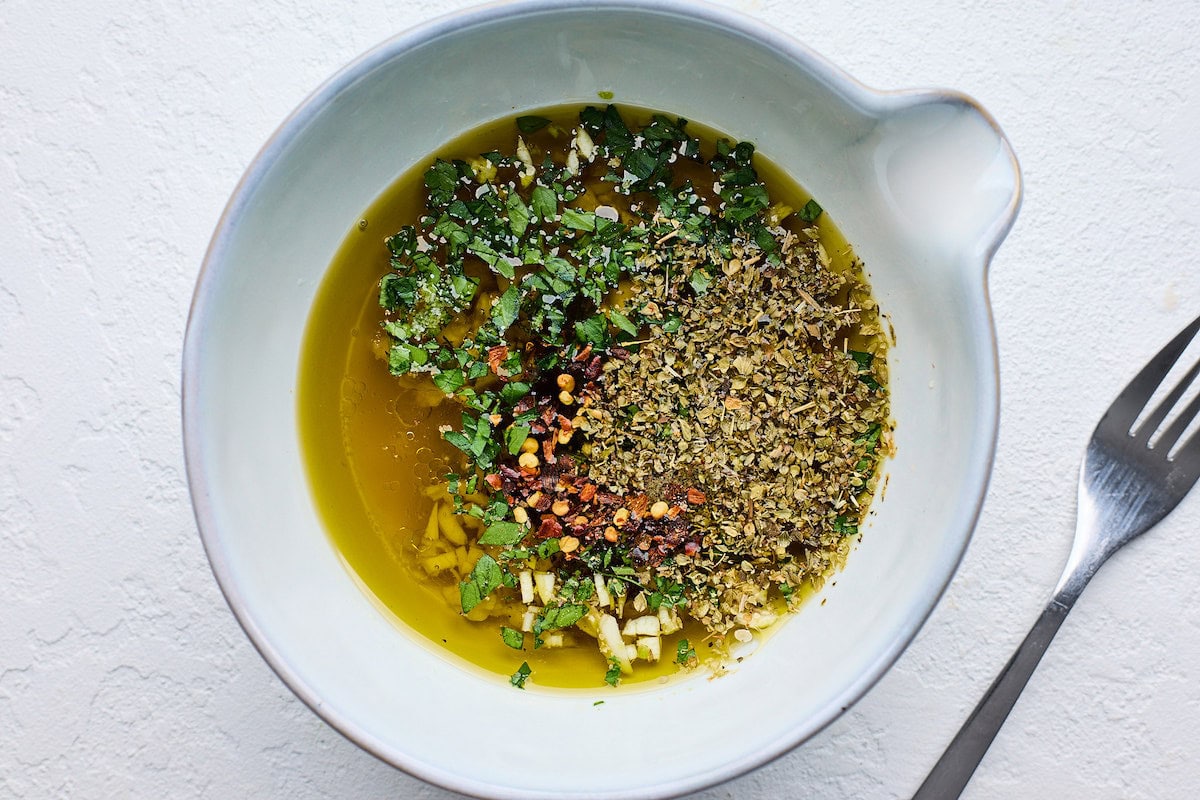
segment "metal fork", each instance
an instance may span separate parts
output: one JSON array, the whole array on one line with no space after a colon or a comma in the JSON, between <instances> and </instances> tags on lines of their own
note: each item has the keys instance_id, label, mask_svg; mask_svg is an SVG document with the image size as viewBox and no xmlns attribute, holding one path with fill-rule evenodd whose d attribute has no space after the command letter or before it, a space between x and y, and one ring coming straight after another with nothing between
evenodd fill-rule
<instances>
[{"instance_id":1,"label":"metal fork","mask_svg":"<svg viewBox=\"0 0 1200 800\"><path fill-rule=\"evenodd\" d=\"M1099 567L1119 548L1152 527L1177 506L1200 477L1200 434L1179 445L1180 438L1200 411L1200 396L1190 401L1151 444L1151 440L1200 372L1198 361L1157 406L1149 410L1149 401L1200 329L1200 318L1192 322L1154 357L1116 398L1097 426L1088 445L1080 471L1076 533L1066 567L1045 610L915 794L913 800L943 800L960 796L1070 609ZM1135 430L1135 422L1144 411L1149 411Z\"/></svg>"}]
</instances>

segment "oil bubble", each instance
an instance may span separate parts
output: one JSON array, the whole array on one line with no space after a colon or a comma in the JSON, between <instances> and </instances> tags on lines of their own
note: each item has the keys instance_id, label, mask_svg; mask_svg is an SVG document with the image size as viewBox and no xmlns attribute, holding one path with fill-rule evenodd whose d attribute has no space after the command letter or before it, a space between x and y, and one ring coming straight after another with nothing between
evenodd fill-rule
<instances>
[{"instance_id":1,"label":"oil bubble","mask_svg":"<svg viewBox=\"0 0 1200 800\"><path fill-rule=\"evenodd\" d=\"M342 382L341 388L342 398L352 406L356 405L365 397L366 387L365 382L360 380L349 377L345 377Z\"/></svg>"}]
</instances>

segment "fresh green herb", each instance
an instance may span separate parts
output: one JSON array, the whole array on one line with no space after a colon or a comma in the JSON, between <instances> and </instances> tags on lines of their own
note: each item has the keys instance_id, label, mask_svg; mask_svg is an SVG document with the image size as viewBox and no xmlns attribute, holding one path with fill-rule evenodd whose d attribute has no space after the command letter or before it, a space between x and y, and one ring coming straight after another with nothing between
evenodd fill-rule
<instances>
[{"instance_id":1,"label":"fresh green herb","mask_svg":"<svg viewBox=\"0 0 1200 800\"><path fill-rule=\"evenodd\" d=\"M532 133L542 129L550 124L551 120L544 117L533 115L524 115L516 118L516 124L519 130L523 133Z\"/></svg>"},{"instance_id":2,"label":"fresh green herb","mask_svg":"<svg viewBox=\"0 0 1200 800\"><path fill-rule=\"evenodd\" d=\"M833 525L834 532L847 536L857 534L859 529L857 522L851 518L843 515L839 515L835 517Z\"/></svg>"},{"instance_id":3,"label":"fresh green herb","mask_svg":"<svg viewBox=\"0 0 1200 800\"><path fill-rule=\"evenodd\" d=\"M691 646L688 639L682 639L677 643L676 652L676 663L683 665L687 664L697 657L696 652Z\"/></svg>"},{"instance_id":4,"label":"fresh green herb","mask_svg":"<svg viewBox=\"0 0 1200 800\"><path fill-rule=\"evenodd\" d=\"M868 352L853 350L848 350L847 354L858 366L859 372L869 370L874 360L874 355Z\"/></svg>"},{"instance_id":5,"label":"fresh green herb","mask_svg":"<svg viewBox=\"0 0 1200 800\"><path fill-rule=\"evenodd\" d=\"M807 222L813 222L822 214L823 210L821 206L814 200L810 199L802 208L799 213L801 219Z\"/></svg>"},{"instance_id":6,"label":"fresh green herb","mask_svg":"<svg viewBox=\"0 0 1200 800\"><path fill-rule=\"evenodd\" d=\"M519 454L522 446L530 433L530 426L526 424L521 424L517 425L513 425L505 434L508 454L515 456Z\"/></svg>"},{"instance_id":7,"label":"fresh green herb","mask_svg":"<svg viewBox=\"0 0 1200 800\"><path fill-rule=\"evenodd\" d=\"M882 431L882 426L878 423L873 423L863 435L855 440L855 444L864 444L866 453L872 453L877 449Z\"/></svg>"},{"instance_id":8,"label":"fresh green herb","mask_svg":"<svg viewBox=\"0 0 1200 800\"><path fill-rule=\"evenodd\" d=\"M498 331L507 331L509 326L517 320L517 314L521 312L521 295L513 284L496 300L496 305L492 306L492 320L496 325Z\"/></svg>"},{"instance_id":9,"label":"fresh green herb","mask_svg":"<svg viewBox=\"0 0 1200 800\"><path fill-rule=\"evenodd\" d=\"M558 197L552 189L540 185L533 188L531 194L531 207L533 212L540 220L551 221L556 217L558 205Z\"/></svg>"},{"instance_id":10,"label":"fresh green herb","mask_svg":"<svg viewBox=\"0 0 1200 800\"><path fill-rule=\"evenodd\" d=\"M558 591L560 597L579 603L586 603L595 593L595 584L590 578L574 576L565 581Z\"/></svg>"},{"instance_id":11,"label":"fresh green herb","mask_svg":"<svg viewBox=\"0 0 1200 800\"><path fill-rule=\"evenodd\" d=\"M428 190L431 203L441 205L448 202L453 197L459 178L457 171L453 165L439 159L425 174L425 184Z\"/></svg>"},{"instance_id":12,"label":"fresh green herb","mask_svg":"<svg viewBox=\"0 0 1200 800\"><path fill-rule=\"evenodd\" d=\"M617 157L624 157L633 148L634 138L616 106L609 105L602 111L590 106L584 109L580 114L581 122L596 133L603 132L605 139L604 144L606 152Z\"/></svg>"},{"instance_id":13,"label":"fresh green herb","mask_svg":"<svg viewBox=\"0 0 1200 800\"><path fill-rule=\"evenodd\" d=\"M595 213L576 210L577 209L567 208L562 212L561 219L561 223L567 227L576 230L588 232L595 231L597 226L597 218Z\"/></svg>"},{"instance_id":14,"label":"fresh green herb","mask_svg":"<svg viewBox=\"0 0 1200 800\"><path fill-rule=\"evenodd\" d=\"M601 313L575 324L576 335L580 342L602 347L607 342L608 334L608 318Z\"/></svg>"},{"instance_id":15,"label":"fresh green herb","mask_svg":"<svg viewBox=\"0 0 1200 800\"><path fill-rule=\"evenodd\" d=\"M500 393L501 400L506 407L515 405L521 399L528 394L531 388L530 384L523 382L518 381L505 384Z\"/></svg>"},{"instance_id":16,"label":"fresh green herb","mask_svg":"<svg viewBox=\"0 0 1200 800\"><path fill-rule=\"evenodd\" d=\"M511 648L519 650L523 648L524 642L524 635L522 632L506 626L501 626L501 636L504 643Z\"/></svg>"},{"instance_id":17,"label":"fresh green herb","mask_svg":"<svg viewBox=\"0 0 1200 800\"><path fill-rule=\"evenodd\" d=\"M524 202L518 193L512 192L509 196L506 206L510 227L514 236L521 237L527 229L531 219L530 209Z\"/></svg>"},{"instance_id":18,"label":"fresh green herb","mask_svg":"<svg viewBox=\"0 0 1200 800\"><path fill-rule=\"evenodd\" d=\"M632 336L637 336L639 332L639 328L627 317L619 312L614 310L608 310L608 319L620 330Z\"/></svg>"},{"instance_id":19,"label":"fresh green herb","mask_svg":"<svg viewBox=\"0 0 1200 800\"><path fill-rule=\"evenodd\" d=\"M878 391L881 387L881 385L872 373L871 369L875 358L874 354L867 352L850 350L846 352L855 362L858 366L859 374L859 380L863 383L872 391Z\"/></svg>"},{"instance_id":20,"label":"fresh green herb","mask_svg":"<svg viewBox=\"0 0 1200 800\"><path fill-rule=\"evenodd\" d=\"M502 579L501 569L496 561L491 556L484 554L478 559L467 580L459 584L462 613L467 614L473 609L496 588L501 585Z\"/></svg>"},{"instance_id":21,"label":"fresh green herb","mask_svg":"<svg viewBox=\"0 0 1200 800\"><path fill-rule=\"evenodd\" d=\"M618 685L621 675L621 666L619 661L615 658L609 658L610 665L605 674L605 680L608 685L615 687Z\"/></svg>"},{"instance_id":22,"label":"fresh green herb","mask_svg":"<svg viewBox=\"0 0 1200 800\"><path fill-rule=\"evenodd\" d=\"M528 532L528 527L519 523L499 521L491 524L478 539L479 543L485 545L512 546L520 542Z\"/></svg>"},{"instance_id":23,"label":"fresh green herb","mask_svg":"<svg viewBox=\"0 0 1200 800\"><path fill-rule=\"evenodd\" d=\"M653 610L657 610L661 607L672 607L683 605L686 601L683 585L672 581L659 575L656 579L656 590L650 593L648 600L649 607Z\"/></svg>"},{"instance_id":24,"label":"fresh green herb","mask_svg":"<svg viewBox=\"0 0 1200 800\"><path fill-rule=\"evenodd\" d=\"M525 547L503 550L499 555L499 559L507 561L516 560L523 560L527 559L532 555L534 551Z\"/></svg>"},{"instance_id":25,"label":"fresh green herb","mask_svg":"<svg viewBox=\"0 0 1200 800\"><path fill-rule=\"evenodd\" d=\"M535 622L533 627L535 634L554 629L566 628L572 626L587 614L587 606L580 604L566 604L559 606L546 607Z\"/></svg>"},{"instance_id":26,"label":"fresh green herb","mask_svg":"<svg viewBox=\"0 0 1200 800\"><path fill-rule=\"evenodd\" d=\"M510 678L511 685L520 689L524 689L527 680L531 674L531 669L527 662L523 662L514 674Z\"/></svg>"}]
</instances>

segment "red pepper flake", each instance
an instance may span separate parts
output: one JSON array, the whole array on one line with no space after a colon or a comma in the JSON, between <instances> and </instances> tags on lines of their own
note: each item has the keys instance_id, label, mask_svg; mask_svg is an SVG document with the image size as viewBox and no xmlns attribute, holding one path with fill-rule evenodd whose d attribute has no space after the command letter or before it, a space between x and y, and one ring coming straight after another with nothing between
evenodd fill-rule
<instances>
[{"instance_id":1,"label":"red pepper flake","mask_svg":"<svg viewBox=\"0 0 1200 800\"><path fill-rule=\"evenodd\" d=\"M499 376L501 374L500 365L507 359L509 349L507 345L499 345L489 348L487 358L489 369L495 374Z\"/></svg>"},{"instance_id":2,"label":"red pepper flake","mask_svg":"<svg viewBox=\"0 0 1200 800\"><path fill-rule=\"evenodd\" d=\"M493 491L499 491L502 487L502 480L499 474L492 473L485 476L484 481Z\"/></svg>"},{"instance_id":3,"label":"red pepper flake","mask_svg":"<svg viewBox=\"0 0 1200 800\"><path fill-rule=\"evenodd\" d=\"M579 495L581 502L590 502L595 497L597 489L595 484L588 483L581 488Z\"/></svg>"},{"instance_id":4,"label":"red pepper flake","mask_svg":"<svg viewBox=\"0 0 1200 800\"><path fill-rule=\"evenodd\" d=\"M646 516L649 506L649 499L647 495L643 493L628 497L626 500L626 506L634 516L641 517Z\"/></svg>"},{"instance_id":5,"label":"red pepper flake","mask_svg":"<svg viewBox=\"0 0 1200 800\"><path fill-rule=\"evenodd\" d=\"M543 516L537 535L541 538L558 538L562 533L562 526L557 519L551 516ZM549 504L548 498L544 498L547 502Z\"/></svg>"},{"instance_id":6,"label":"red pepper flake","mask_svg":"<svg viewBox=\"0 0 1200 800\"><path fill-rule=\"evenodd\" d=\"M536 397L532 394L527 394L518 401L513 410L514 416L518 416L532 410L536 405Z\"/></svg>"},{"instance_id":7,"label":"red pepper flake","mask_svg":"<svg viewBox=\"0 0 1200 800\"><path fill-rule=\"evenodd\" d=\"M687 491L687 501L689 505L703 505L706 501L706 495L701 491L695 488L689 488Z\"/></svg>"}]
</instances>

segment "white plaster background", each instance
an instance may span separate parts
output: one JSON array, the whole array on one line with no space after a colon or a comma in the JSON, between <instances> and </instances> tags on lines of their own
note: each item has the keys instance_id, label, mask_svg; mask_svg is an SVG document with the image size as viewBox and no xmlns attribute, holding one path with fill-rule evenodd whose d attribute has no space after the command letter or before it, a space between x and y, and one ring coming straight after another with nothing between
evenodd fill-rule
<instances>
[{"instance_id":1,"label":"white plaster background","mask_svg":"<svg viewBox=\"0 0 1200 800\"><path fill-rule=\"evenodd\" d=\"M361 753L307 711L266 667L235 624L208 569L191 514L182 466L179 417L180 349L192 287L210 233L241 172L276 125L325 77L379 40L462 2L382 0L240 2L0 0L0 797L451 798ZM1027 179L1024 209L991 271L1004 389L998 457L984 516L956 580L914 644L867 697L810 743L756 773L701 794L698 798L902 797L913 791L1040 609L1070 546L1077 461L1096 418L1136 366L1200 310L1200 5L1118 1L1025 5L956 0L909 5L865 0L726 2L787 30L873 87L945 86L967 91L989 108L1013 140ZM1071 615L965 795L970 798L1186 798L1200 789L1200 493L1105 567ZM654 736L670 758L669 723Z\"/></svg>"}]
</instances>

